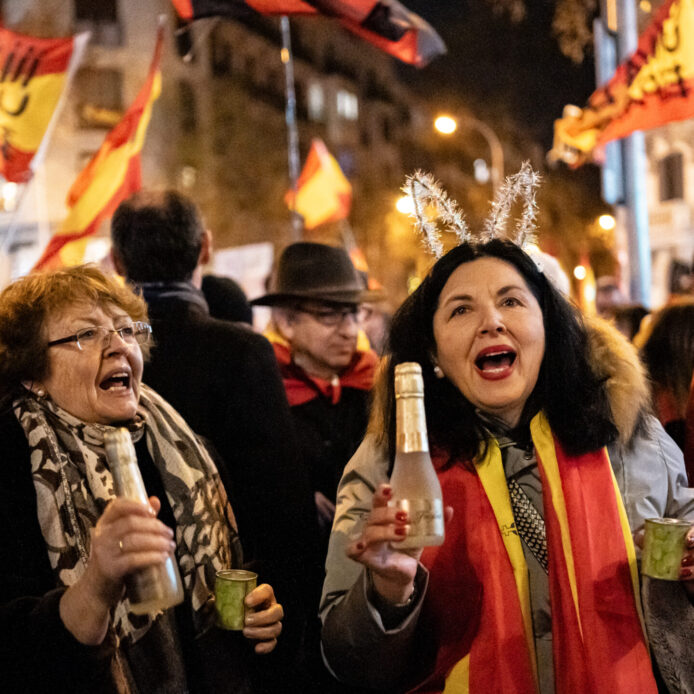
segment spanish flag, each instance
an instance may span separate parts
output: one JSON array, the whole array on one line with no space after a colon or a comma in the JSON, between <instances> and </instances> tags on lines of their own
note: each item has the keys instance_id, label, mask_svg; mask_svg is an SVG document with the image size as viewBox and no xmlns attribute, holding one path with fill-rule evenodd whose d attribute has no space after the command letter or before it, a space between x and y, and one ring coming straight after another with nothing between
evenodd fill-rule
<instances>
[{"instance_id":1,"label":"spanish flag","mask_svg":"<svg viewBox=\"0 0 694 694\"><path fill-rule=\"evenodd\" d=\"M418 67L423 67L436 57L446 53L445 44L435 30L423 19L394 0L171 0L180 17L186 21L215 16L237 17L254 11L264 15L302 15L321 14L337 18L346 29L400 60Z\"/></svg>"},{"instance_id":2,"label":"spanish flag","mask_svg":"<svg viewBox=\"0 0 694 694\"><path fill-rule=\"evenodd\" d=\"M163 38L163 26L160 25L154 55L145 83L132 104L121 120L107 135L102 145L73 184L67 196L68 214L35 266L34 271L74 265L82 263L88 238L97 231L102 221L110 217L120 202L141 188L140 154L151 115L153 103L159 96L161 89L161 78L159 67Z\"/></svg>"},{"instance_id":3,"label":"spanish flag","mask_svg":"<svg viewBox=\"0 0 694 694\"><path fill-rule=\"evenodd\" d=\"M340 220L348 216L351 204L351 185L341 170L337 162L320 139L316 138L312 142L305 164L297 183L297 192L289 191L285 197L285 201L290 208L303 216L305 229L312 229L324 223Z\"/></svg>"},{"instance_id":4,"label":"spanish flag","mask_svg":"<svg viewBox=\"0 0 694 694\"><path fill-rule=\"evenodd\" d=\"M628 60L620 65L611 79L592 94L585 108L570 107L565 109L564 118L555 121L554 145L550 156L573 165L579 165L589 160L596 148L610 141L625 137L635 131L653 128L672 122L694 117L694 0L668 0L658 10L652 22L640 37L637 50Z\"/></svg>"},{"instance_id":5,"label":"spanish flag","mask_svg":"<svg viewBox=\"0 0 694 694\"><path fill-rule=\"evenodd\" d=\"M8 181L19 183L27 182L32 177L32 162L47 134L58 112L58 105L81 57L88 37L86 33L70 38L47 39L25 36L0 27L0 174Z\"/></svg>"}]
</instances>

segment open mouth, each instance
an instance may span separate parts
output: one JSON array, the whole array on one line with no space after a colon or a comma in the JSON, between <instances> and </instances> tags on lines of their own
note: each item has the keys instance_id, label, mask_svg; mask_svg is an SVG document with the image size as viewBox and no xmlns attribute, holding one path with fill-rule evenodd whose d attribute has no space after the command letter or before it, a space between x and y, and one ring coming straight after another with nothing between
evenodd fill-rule
<instances>
[{"instance_id":1,"label":"open mouth","mask_svg":"<svg viewBox=\"0 0 694 694\"><path fill-rule=\"evenodd\" d=\"M507 349L501 350L484 350L479 354L475 360L475 366L483 373L490 373L490 374L502 372L512 366L517 356L515 351Z\"/></svg>"},{"instance_id":2,"label":"open mouth","mask_svg":"<svg viewBox=\"0 0 694 694\"><path fill-rule=\"evenodd\" d=\"M122 390L126 390L130 388L131 377L127 372L122 371L120 372L116 372L110 375L99 384L100 389L108 391L117 389Z\"/></svg>"}]
</instances>

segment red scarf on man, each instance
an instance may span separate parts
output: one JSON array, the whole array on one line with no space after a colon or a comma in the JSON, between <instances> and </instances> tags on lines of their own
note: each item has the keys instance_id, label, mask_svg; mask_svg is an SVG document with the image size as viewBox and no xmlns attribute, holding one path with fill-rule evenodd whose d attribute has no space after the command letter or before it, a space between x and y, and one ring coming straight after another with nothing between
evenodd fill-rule
<instances>
[{"instance_id":1,"label":"red scarf on man","mask_svg":"<svg viewBox=\"0 0 694 694\"><path fill-rule=\"evenodd\" d=\"M657 692L641 622L634 549L623 506L605 449L580 456L568 456L553 437L545 418L541 414L530 424L542 480L548 549L555 687L556 694L653 694ZM538 691L525 561L511 514L509 524L510 503L498 447L494 442L474 473L460 462L438 470L445 504L454 507L454 517L446 528L446 541L441 547L425 549L421 560L431 573L421 619L421 630L437 653L433 673L413 691L452 694L534 694Z\"/></svg>"},{"instance_id":2,"label":"red scarf on man","mask_svg":"<svg viewBox=\"0 0 694 694\"><path fill-rule=\"evenodd\" d=\"M280 369L288 401L290 406L301 405L322 395L336 405L340 400L343 388L352 388L368 391L373 387L375 372L378 361L377 355L371 350L355 353L352 362L345 371L333 380L329 381L315 377L309 375L292 361L289 349L285 344L273 340L272 344Z\"/></svg>"}]
</instances>

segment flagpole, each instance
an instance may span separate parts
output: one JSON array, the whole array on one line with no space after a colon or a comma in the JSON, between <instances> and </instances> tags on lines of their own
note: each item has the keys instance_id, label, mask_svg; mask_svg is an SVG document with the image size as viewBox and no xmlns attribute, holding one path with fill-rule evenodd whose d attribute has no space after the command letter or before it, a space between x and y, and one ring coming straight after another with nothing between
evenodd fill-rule
<instances>
[{"instance_id":1,"label":"flagpole","mask_svg":"<svg viewBox=\"0 0 694 694\"><path fill-rule=\"evenodd\" d=\"M303 219L295 210L296 199L298 191L298 182L300 165L299 142L298 131L296 119L296 100L294 82L294 71L289 19L287 15L283 15L280 20L282 39L282 46L281 57L285 70L286 97L285 120L287 128L288 156L288 166L290 186L293 193L290 211L292 227L292 242L301 241L303 234Z\"/></svg>"},{"instance_id":2,"label":"flagpole","mask_svg":"<svg viewBox=\"0 0 694 694\"><path fill-rule=\"evenodd\" d=\"M645 141L643 132L637 130L623 140L623 158L624 190L629 262L629 294L631 300L650 308L651 294L651 266L646 181L646 164ZM633 0L617 0L617 39L618 59L620 63L628 59L638 46L638 36L636 6Z\"/></svg>"}]
</instances>

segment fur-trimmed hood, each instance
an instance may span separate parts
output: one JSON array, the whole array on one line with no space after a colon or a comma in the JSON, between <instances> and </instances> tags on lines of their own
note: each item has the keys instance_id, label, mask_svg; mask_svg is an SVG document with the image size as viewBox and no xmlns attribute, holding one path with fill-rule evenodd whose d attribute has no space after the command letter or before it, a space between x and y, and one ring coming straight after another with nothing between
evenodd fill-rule
<instances>
[{"instance_id":1,"label":"fur-trimmed hood","mask_svg":"<svg viewBox=\"0 0 694 694\"><path fill-rule=\"evenodd\" d=\"M635 347L612 325L603 319L595 317L584 319L589 338L590 350L589 354L591 367L596 375L606 379L606 386L614 423L618 430L620 443L627 444L639 428L650 409L650 390L645 370L640 361Z\"/></svg>"},{"instance_id":2,"label":"fur-trimmed hood","mask_svg":"<svg viewBox=\"0 0 694 694\"><path fill-rule=\"evenodd\" d=\"M606 379L606 388L614 423L619 433L619 442L624 445L628 444L644 422L646 415L651 411L650 398L650 390L646 373L640 361L636 348L611 324L605 320L597 317L585 317L584 321L589 339L589 358L592 369L598 377ZM378 438L382 435L383 407L386 383L385 372L387 362L384 358L380 366L373 392L372 408L368 430Z\"/></svg>"}]
</instances>

